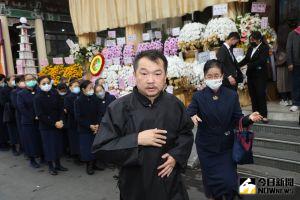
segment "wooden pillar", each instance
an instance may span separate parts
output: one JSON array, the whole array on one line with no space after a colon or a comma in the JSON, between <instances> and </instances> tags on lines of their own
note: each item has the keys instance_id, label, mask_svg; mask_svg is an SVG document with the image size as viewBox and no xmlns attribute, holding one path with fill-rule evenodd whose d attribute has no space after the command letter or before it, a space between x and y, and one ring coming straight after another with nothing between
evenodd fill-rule
<instances>
[{"instance_id":1,"label":"wooden pillar","mask_svg":"<svg viewBox=\"0 0 300 200\"><path fill-rule=\"evenodd\" d=\"M4 15L0 15L0 18L2 27L2 31L5 48L5 53L6 63L5 70L8 70L4 73L6 73L6 75L11 75L15 74L14 69L14 65L12 53L9 32L7 17Z\"/></svg>"},{"instance_id":2,"label":"wooden pillar","mask_svg":"<svg viewBox=\"0 0 300 200\"><path fill-rule=\"evenodd\" d=\"M85 47L83 46L88 46L88 44L93 43L96 41L96 33L86 33L78 36L79 45Z\"/></svg>"},{"instance_id":3,"label":"wooden pillar","mask_svg":"<svg viewBox=\"0 0 300 200\"><path fill-rule=\"evenodd\" d=\"M134 44L136 48L138 43L143 41L142 38L142 36L144 28L144 24L138 24L134 25L126 26L126 37L127 41L129 42L126 43L130 44ZM128 41L128 37L130 35L136 35L136 40L132 42L131 41Z\"/></svg>"},{"instance_id":4,"label":"wooden pillar","mask_svg":"<svg viewBox=\"0 0 300 200\"><path fill-rule=\"evenodd\" d=\"M36 43L37 47L38 61L38 65L40 66L41 61L45 59L47 59L46 46L45 41L45 37L43 25L43 22L41 18L37 18L36 20L35 18L35 27Z\"/></svg>"}]
</instances>

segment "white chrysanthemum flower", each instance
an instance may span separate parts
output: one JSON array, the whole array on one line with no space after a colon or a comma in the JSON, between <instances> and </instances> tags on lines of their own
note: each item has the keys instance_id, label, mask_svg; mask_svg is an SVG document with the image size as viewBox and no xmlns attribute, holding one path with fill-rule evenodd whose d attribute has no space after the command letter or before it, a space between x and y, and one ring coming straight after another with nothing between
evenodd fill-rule
<instances>
[{"instance_id":1,"label":"white chrysanthemum flower","mask_svg":"<svg viewBox=\"0 0 300 200\"><path fill-rule=\"evenodd\" d=\"M180 34L178 40L180 42L188 42L202 39L203 38L203 34L206 26L204 24L198 23L189 23L185 25L184 26L180 31Z\"/></svg>"},{"instance_id":2,"label":"white chrysanthemum flower","mask_svg":"<svg viewBox=\"0 0 300 200\"><path fill-rule=\"evenodd\" d=\"M215 34L218 36L221 41L225 41L226 37L232 32L238 32L235 22L230 19L230 18L225 17L221 17L219 18L215 18L211 20L210 20L205 29L204 35L203 33L204 38L207 38Z\"/></svg>"}]
</instances>

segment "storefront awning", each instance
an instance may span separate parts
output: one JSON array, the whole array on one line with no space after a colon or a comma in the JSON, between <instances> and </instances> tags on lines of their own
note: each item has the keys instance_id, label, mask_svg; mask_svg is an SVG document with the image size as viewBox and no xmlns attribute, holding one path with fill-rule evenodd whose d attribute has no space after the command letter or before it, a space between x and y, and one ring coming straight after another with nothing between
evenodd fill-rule
<instances>
[{"instance_id":1,"label":"storefront awning","mask_svg":"<svg viewBox=\"0 0 300 200\"><path fill-rule=\"evenodd\" d=\"M176 17L199 10L201 11L210 6L217 4L238 1L246 2L249 0L69 0L69 4L72 21L76 35L80 35L86 33L97 32L111 28L124 27L130 25L145 23L154 20L172 17Z\"/></svg>"}]
</instances>

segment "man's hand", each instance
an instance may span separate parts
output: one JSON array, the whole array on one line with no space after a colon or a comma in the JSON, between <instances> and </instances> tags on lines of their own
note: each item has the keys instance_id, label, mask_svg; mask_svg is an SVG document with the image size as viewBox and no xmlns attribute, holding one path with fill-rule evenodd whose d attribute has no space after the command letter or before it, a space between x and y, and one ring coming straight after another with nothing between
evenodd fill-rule
<instances>
[{"instance_id":1,"label":"man's hand","mask_svg":"<svg viewBox=\"0 0 300 200\"><path fill-rule=\"evenodd\" d=\"M166 159L166 161L156 169L160 170L159 171L158 176L160 176L162 178L166 176L169 177L173 170L176 164L176 160L170 155L167 153L162 156L163 159Z\"/></svg>"},{"instance_id":2,"label":"man's hand","mask_svg":"<svg viewBox=\"0 0 300 200\"><path fill-rule=\"evenodd\" d=\"M230 84L234 86L235 84L236 86L236 82L235 77L234 79L231 75L230 77L229 75L228 80L230 83Z\"/></svg>"},{"instance_id":3,"label":"man's hand","mask_svg":"<svg viewBox=\"0 0 300 200\"><path fill-rule=\"evenodd\" d=\"M162 130L155 128L157 129L152 129L143 131L138 134L138 145L147 146L163 147L161 146L167 143L166 142L165 140L168 138L164 135L168 132L166 130Z\"/></svg>"},{"instance_id":4,"label":"man's hand","mask_svg":"<svg viewBox=\"0 0 300 200\"><path fill-rule=\"evenodd\" d=\"M192 116L191 118L195 126L198 126L198 122L202 122L202 120L200 119L201 118L196 115Z\"/></svg>"},{"instance_id":5,"label":"man's hand","mask_svg":"<svg viewBox=\"0 0 300 200\"><path fill-rule=\"evenodd\" d=\"M64 125L62 120L59 120L61 121L57 121L55 124L55 126L58 130L59 129L63 128Z\"/></svg>"},{"instance_id":6,"label":"man's hand","mask_svg":"<svg viewBox=\"0 0 300 200\"><path fill-rule=\"evenodd\" d=\"M293 65L292 64L288 66L288 70L291 71L293 71Z\"/></svg>"}]
</instances>

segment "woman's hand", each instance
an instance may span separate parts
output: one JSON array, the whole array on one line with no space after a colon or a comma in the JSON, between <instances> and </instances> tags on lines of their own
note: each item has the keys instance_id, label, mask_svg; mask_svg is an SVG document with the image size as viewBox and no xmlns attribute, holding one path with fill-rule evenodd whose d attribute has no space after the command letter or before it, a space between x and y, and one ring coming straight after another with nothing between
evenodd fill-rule
<instances>
[{"instance_id":1,"label":"woman's hand","mask_svg":"<svg viewBox=\"0 0 300 200\"><path fill-rule=\"evenodd\" d=\"M249 119L253 121L254 122L258 122L262 120L264 118L258 113L260 112L252 112L254 113L250 114Z\"/></svg>"},{"instance_id":2,"label":"woman's hand","mask_svg":"<svg viewBox=\"0 0 300 200\"><path fill-rule=\"evenodd\" d=\"M200 119L201 118L196 115L192 116L191 118L195 126L198 126L198 122L202 122L202 120Z\"/></svg>"}]
</instances>

